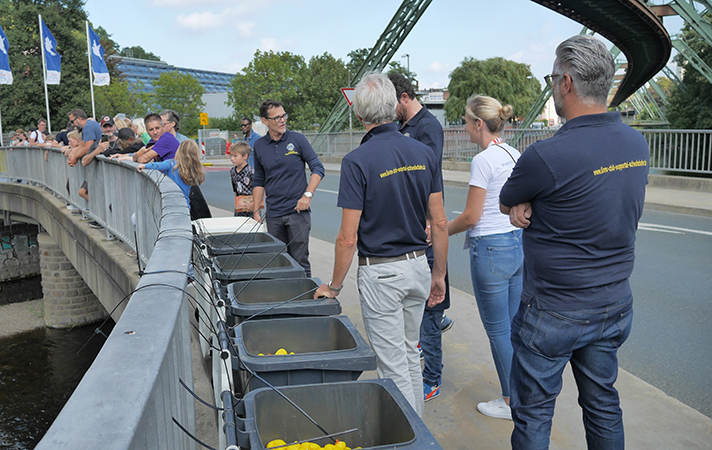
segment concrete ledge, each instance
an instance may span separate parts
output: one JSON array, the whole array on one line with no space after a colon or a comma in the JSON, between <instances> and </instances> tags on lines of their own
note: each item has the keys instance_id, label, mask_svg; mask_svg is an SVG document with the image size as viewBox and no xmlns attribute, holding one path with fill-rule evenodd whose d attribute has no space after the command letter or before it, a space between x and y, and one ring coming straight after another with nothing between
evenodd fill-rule
<instances>
[{"instance_id":1,"label":"concrete ledge","mask_svg":"<svg viewBox=\"0 0 712 450\"><path fill-rule=\"evenodd\" d=\"M649 187L683 190L701 192L712 193L712 178L702 178L682 176L658 175L649 175Z\"/></svg>"},{"instance_id":2,"label":"concrete ledge","mask_svg":"<svg viewBox=\"0 0 712 450\"><path fill-rule=\"evenodd\" d=\"M80 215L73 215L65 207L64 201L42 188L16 183L0 183L0 209L7 210L27 215L38 221L59 246L77 271L94 293L101 301L107 311L111 312L139 283L136 262L125 253L129 248L117 240L108 241L105 230L91 228L86 221L82 221ZM112 315L113 320L118 321L125 306L125 301Z\"/></svg>"}]
</instances>

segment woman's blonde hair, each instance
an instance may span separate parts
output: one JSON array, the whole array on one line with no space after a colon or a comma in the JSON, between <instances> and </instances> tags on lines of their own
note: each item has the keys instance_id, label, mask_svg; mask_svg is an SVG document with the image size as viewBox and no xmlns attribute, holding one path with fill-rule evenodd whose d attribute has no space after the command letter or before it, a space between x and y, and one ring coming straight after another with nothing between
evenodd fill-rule
<instances>
[{"instance_id":1,"label":"woman's blonde hair","mask_svg":"<svg viewBox=\"0 0 712 450\"><path fill-rule=\"evenodd\" d=\"M119 129L130 127L132 123L128 121L120 118L118 118L114 120L114 124L116 128L116 130L121 130Z\"/></svg>"},{"instance_id":2,"label":"woman's blonde hair","mask_svg":"<svg viewBox=\"0 0 712 450\"><path fill-rule=\"evenodd\" d=\"M196 142L189 140L182 141L177 150L174 158L175 162L175 170L178 170L180 176L183 181L190 186L194 186L202 184L205 179L203 168L200 158L200 150Z\"/></svg>"},{"instance_id":3,"label":"woman's blonde hair","mask_svg":"<svg viewBox=\"0 0 712 450\"><path fill-rule=\"evenodd\" d=\"M74 131L70 131L67 135L67 139L74 139L79 141L83 141L81 132L80 132L76 130L72 130Z\"/></svg>"},{"instance_id":4,"label":"woman's blonde hair","mask_svg":"<svg viewBox=\"0 0 712 450\"><path fill-rule=\"evenodd\" d=\"M502 106L500 102L492 97L480 95L471 96L467 101L466 110L466 114L474 120L480 119L484 121L491 133L499 133L503 130L507 120L513 116L513 109L511 105Z\"/></svg>"}]
</instances>

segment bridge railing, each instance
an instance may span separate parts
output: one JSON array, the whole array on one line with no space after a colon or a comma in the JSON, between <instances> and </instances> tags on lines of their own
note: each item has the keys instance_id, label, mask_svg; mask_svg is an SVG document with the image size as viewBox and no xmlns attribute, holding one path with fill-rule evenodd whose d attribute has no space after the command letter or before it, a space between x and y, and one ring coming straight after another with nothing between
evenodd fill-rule
<instances>
[{"instance_id":1,"label":"bridge railing","mask_svg":"<svg viewBox=\"0 0 712 450\"><path fill-rule=\"evenodd\" d=\"M192 242L189 212L185 198L174 182L156 171L137 172L135 163L116 163L101 156L88 167L68 167L66 158L57 150L32 147L0 148L0 177L6 182L30 182L42 185L67 202L90 212L84 213L105 226L108 238L117 237L141 254L146 269L120 318L96 359L51 427L38 445L37 449L80 448L124 449L195 448L195 444L173 422L173 417L194 434L195 416L193 399L178 381L193 385L188 317L189 304L185 294ZM87 181L89 202L78 195L78 189ZM135 217L137 246L131 216Z\"/></svg>"},{"instance_id":2,"label":"bridge railing","mask_svg":"<svg viewBox=\"0 0 712 450\"><path fill-rule=\"evenodd\" d=\"M650 149L650 168L684 173L712 174L712 130L685 130L647 129L640 131L648 142Z\"/></svg>"},{"instance_id":3,"label":"bridge railing","mask_svg":"<svg viewBox=\"0 0 712 450\"><path fill-rule=\"evenodd\" d=\"M650 168L685 174L691 173L712 175L712 130L680 130L658 129L641 129L640 131L648 142L650 150ZM470 138L463 127L449 127L444 130L443 159L451 161L467 162L483 150L480 146L470 142ZM361 131L320 134L312 133L306 135L312 144L318 137L326 142L320 141L321 148L326 149L321 155L328 156L342 157L358 145L366 132ZM526 130L516 147L521 153L536 141L552 137L557 130L543 129L545 130ZM501 134L505 142L510 142L518 130L514 129L505 129Z\"/></svg>"}]
</instances>

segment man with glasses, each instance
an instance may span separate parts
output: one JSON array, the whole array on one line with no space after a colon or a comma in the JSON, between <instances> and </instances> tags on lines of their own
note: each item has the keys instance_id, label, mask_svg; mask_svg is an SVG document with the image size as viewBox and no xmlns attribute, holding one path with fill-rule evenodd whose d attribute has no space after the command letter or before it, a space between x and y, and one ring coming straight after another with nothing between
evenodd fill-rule
<instances>
[{"instance_id":1,"label":"man with glasses","mask_svg":"<svg viewBox=\"0 0 712 450\"><path fill-rule=\"evenodd\" d=\"M68 164L73 167L76 166L77 162L86 155L94 151L101 141L102 135L100 124L93 119L89 119L84 111L80 109L74 109L69 114L69 120L72 125L81 131L84 144L76 149L72 150L68 158Z\"/></svg>"},{"instance_id":2,"label":"man with glasses","mask_svg":"<svg viewBox=\"0 0 712 450\"><path fill-rule=\"evenodd\" d=\"M592 36L578 35L558 45L552 74L545 79L552 89L556 112L567 120L552 138L534 143L522 154L500 194L501 210L515 226L523 228L524 282L520 306L512 324L513 363L511 373L511 409L515 426L511 439L513 449L548 449L556 398L561 390L563 369L570 363L578 387L588 449L624 449L624 432L619 397L614 385L618 374L617 351L629 335L632 322L632 295L629 279L633 269L635 233L643 210L649 155L647 142L641 134L623 123L619 112L607 112L607 99L615 71L614 59L604 45Z\"/></svg>"},{"instance_id":3,"label":"man with glasses","mask_svg":"<svg viewBox=\"0 0 712 450\"><path fill-rule=\"evenodd\" d=\"M285 112L281 102L273 100L265 100L260 107L261 121L268 127L268 133L254 143L254 157L253 200L255 205L261 205L266 194L266 214L268 232L288 244L288 253L305 269L307 277L311 277L311 270L309 260L309 234L311 226L310 205L312 196L325 174L325 168L304 135L286 129L288 116ZM311 175L307 185L305 174L305 163L310 167ZM253 216L255 220L261 221L260 210L256 210Z\"/></svg>"}]
</instances>

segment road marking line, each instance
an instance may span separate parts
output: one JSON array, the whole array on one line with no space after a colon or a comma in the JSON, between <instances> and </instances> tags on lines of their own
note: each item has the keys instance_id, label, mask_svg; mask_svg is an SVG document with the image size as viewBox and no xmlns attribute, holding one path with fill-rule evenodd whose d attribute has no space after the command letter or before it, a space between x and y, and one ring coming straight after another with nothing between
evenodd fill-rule
<instances>
[{"instance_id":1,"label":"road marking line","mask_svg":"<svg viewBox=\"0 0 712 450\"><path fill-rule=\"evenodd\" d=\"M681 235L685 232L700 234L710 236L712 236L712 232L692 229L684 228L662 225L647 223L639 223L639 228L650 231L669 232L680 232Z\"/></svg>"},{"instance_id":2,"label":"road marking line","mask_svg":"<svg viewBox=\"0 0 712 450\"><path fill-rule=\"evenodd\" d=\"M325 189L318 188L317 190L321 192L325 192L329 193L338 194L338 191L327 190Z\"/></svg>"}]
</instances>

